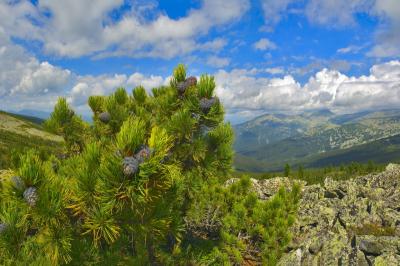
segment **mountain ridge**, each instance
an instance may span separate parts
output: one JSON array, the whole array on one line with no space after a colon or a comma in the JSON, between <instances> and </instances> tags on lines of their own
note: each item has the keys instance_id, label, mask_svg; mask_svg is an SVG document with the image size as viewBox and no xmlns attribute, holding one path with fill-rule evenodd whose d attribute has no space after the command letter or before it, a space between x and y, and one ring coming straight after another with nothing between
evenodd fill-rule
<instances>
[{"instance_id":1,"label":"mountain ridge","mask_svg":"<svg viewBox=\"0 0 400 266\"><path fill-rule=\"evenodd\" d=\"M237 168L249 171L265 171L276 170L278 166L269 167L280 163L282 168L284 163L295 164L315 164L306 162L305 158L314 157L317 161L319 156L323 157L328 153L349 149L361 145L363 149L368 150L367 145L376 141L400 135L400 110L396 109L387 110L371 111L352 114L336 115L328 110L307 112L301 114L287 115L266 114L234 127L236 135L236 141L234 145L237 154L235 160ZM339 161L335 163L347 163L351 161ZM378 159L371 156L371 160Z\"/></svg>"}]
</instances>

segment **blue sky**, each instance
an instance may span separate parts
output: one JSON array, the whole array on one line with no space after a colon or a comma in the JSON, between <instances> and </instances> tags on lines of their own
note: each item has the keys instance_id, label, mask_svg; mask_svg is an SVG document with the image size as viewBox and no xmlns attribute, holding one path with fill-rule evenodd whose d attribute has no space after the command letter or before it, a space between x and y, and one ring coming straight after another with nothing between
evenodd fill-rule
<instances>
[{"instance_id":1,"label":"blue sky","mask_svg":"<svg viewBox=\"0 0 400 266\"><path fill-rule=\"evenodd\" d=\"M225 103L229 120L240 121L264 112L287 112L326 108L341 112L354 112L362 110L396 107L400 100L400 0L231 0L180 0L158 1L130 0L98 0L94 6L90 0L71 0L67 1L45 0L25 1L8 0L0 2L0 109L14 110L27 109L49 111L58 96L64 96L81 114L88 114L86 99L90 94L107 94L120 85L129 89L142 84L148 89L168 83L168 78L174 66L180 62L186 63L191 75L214 74L218 83L217 95Z\"/></svg>"}]
</instances>

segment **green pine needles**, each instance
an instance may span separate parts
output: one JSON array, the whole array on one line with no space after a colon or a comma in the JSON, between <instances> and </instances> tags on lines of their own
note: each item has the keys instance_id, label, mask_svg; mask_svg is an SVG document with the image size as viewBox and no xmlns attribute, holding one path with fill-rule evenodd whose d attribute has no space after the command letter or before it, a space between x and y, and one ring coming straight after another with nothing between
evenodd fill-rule
<instances>
[{"instance_id":1,"label":"green pine needles","mask_svg":"<svg viewBox=\"0 0 400 266\"><path fill-rule=\"evenodd\" d=\"M20 156L18 167L0 178L0 265L239 265L251 261L273 266L290 240L289 228L294 220L300 193L297 186L286 190L282 188L271 200L261 202L252 191L249 179L245 178L229 186L223 184L231 177L233 132L229 123L224 123L224 110L219 100L214 94L215 82L213 77L202 75L198 83L196 77L186 77L186 68L180 64L174 71L170 86L154 88L150 94L142 87L135 88L130 96L122 87L109 96L90 96L88 103L93 112L93 124L86 123L73 111L64 98L60 98L50 118L46 123L48 129L64 137L65 145L63 154L56 154L43 162L34 150Z\"/></svg>"}]
</instances>

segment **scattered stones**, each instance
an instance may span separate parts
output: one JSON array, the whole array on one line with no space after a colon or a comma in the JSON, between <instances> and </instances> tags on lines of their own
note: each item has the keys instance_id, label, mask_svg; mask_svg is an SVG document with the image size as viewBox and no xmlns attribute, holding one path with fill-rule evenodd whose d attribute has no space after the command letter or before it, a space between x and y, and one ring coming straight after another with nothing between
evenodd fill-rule
<instances>
[{"instance_id":1,"label":"scattered stones","mask_svg":"<svg viewBox=\"0 0 400 266\"><path fill-rule=\"evenodd\" d=\"M384 172L362 176L350 180L336 181L327 177L323 185L311 185L303 187L302 198L299 206L298 217L292 229L293 237L290 250L285 253L281 259L279 265L291 265L286 263L294 257L295 250L299 249L303 250L301 262L296 265L376 265L385 259L392 263L386 265L400 265L400 257L398 247L400 247L400 224L395 222L400 221L400 212L398 208L400 204L400 165L389 164ZM282 185L287 186L282 180ZM280 180L275 177L275 181Z\"/></svg>"},{"instance_id":2,"label":"scattered stones","mask_svg":"<svg viewBox=\"0 0 400 266\"><path fill-rule=\"evenodd\" d=\"M135 157L131 157L125 157L123 161L123 172L126 177L128 177L132 176L138 171L139 167L139 162Z\"/></svg>"},{"instance_id":3,"label":"scattered stones","mask_svg":"<svg viewBox=\"0 0 400 266\"><path fill-rule=\"evenodd\" d=\"M20 178L22 177L17 176L13 176L12 178L11 176L11 182L14 188L15 188L20 191L24 191L25 187L24 181Z\"/></svg>"},{"instance_id":4,"label":"scattered stones","mask_svg":"<svg viewBox=\"0 0 400 266\"><path fill-rule=\"evenodd\" d=\"M216 97L213 97L209 99L205 98L202 98L200 101L200 109L201 109L203 113L208 113L213 105L217 103L217 101L218 101Z\"/></svg>"},{"instance_id":5,"label":"scattered stones","mask_svg":"<svg viewBox=\"0 0 400 266\"><path fill-rule=\"evenodd\" d=\"M111 117L110 113L107 112L103 112L99 114L99 120L104 123L108 123L111 119Z\"/></svg>"},{"instance_id":6,"label":"scattered stones","mask_svg":"<svg viewBox=\"0 0 400 266\"><path fill-rule=\"evenodd\" d=\"M36 205L38 198L37 189L34 187L29 187L24 191L23 196L25 200L28 204L29 206L34 207Z\"/></svg>"}]
</instances>

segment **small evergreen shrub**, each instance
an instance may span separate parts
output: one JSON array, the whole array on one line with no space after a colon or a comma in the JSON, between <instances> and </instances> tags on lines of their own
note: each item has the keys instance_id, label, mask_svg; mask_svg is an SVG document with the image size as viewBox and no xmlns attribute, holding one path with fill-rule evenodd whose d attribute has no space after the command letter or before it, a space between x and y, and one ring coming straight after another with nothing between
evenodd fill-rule
<instances>
[{"instance_id":1,"label":"small evergreen shrub","mask_svg":"<svg viewBox=\"0 0 400 266\"><path fill-rule=\"evenodd\" d=\"M0 182L0 265L153 265L240 264L247 260L253 260L273 266L290 240L289 228L294 220L300 189L296 186L289 191L282 188L277 195L268 201L261 201L251 192L249 178L244 178L229 187L223 184L231 176L233 131L229 123L224 123L224 109L214 94L215 82L211 76L202 76L199 82L193 77L186 78L186 68L182 65L177 65L169 86L154 88L149 95L143 87L136 87L130 96L122 87L109 96L90 96L88 103L93 112L93 124L86 123L73 111L64 98L60 98L46 124L48 129L64 137L65 145L62 155L41 158L36 151L30 151L18 158L13 175Z\"/></svg>"}]
</instances>

